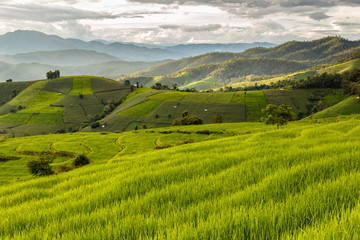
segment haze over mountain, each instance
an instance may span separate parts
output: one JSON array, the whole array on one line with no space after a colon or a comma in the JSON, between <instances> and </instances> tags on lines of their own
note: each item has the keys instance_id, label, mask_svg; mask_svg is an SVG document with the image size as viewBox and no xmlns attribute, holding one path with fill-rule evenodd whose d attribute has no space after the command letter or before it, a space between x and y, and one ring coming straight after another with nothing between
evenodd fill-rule
<instances>
[{"instance_id":1,"label":"haze over mountain","mask_svg":"<svg viewBox=\"0 0 360 240\"><path fill-rule=\"evenodd\" d=\"M254 43L224 44L202 44L180 45L169 47L160 46L146 47L131 43L123 43L119 42L109 43L100 40L87 42L77 39L66 39L53 35L47 35L43 33L35 31L28 31L19 30L0 36L0 55L13 55L21 53L33 53L32 57L36 60L36 54L33 52L53 51L57 51L56 54L60 54L59 50L71 50L73 49L94 51L110 55L118 60L133 61L154 61L168 59L176 59L203 54L209 52L219 51L240 52L253 47L272 47L276 45L268 43ZM21 61L19 54L16 58L18 62Z\"/></svg>"}]
</instances>

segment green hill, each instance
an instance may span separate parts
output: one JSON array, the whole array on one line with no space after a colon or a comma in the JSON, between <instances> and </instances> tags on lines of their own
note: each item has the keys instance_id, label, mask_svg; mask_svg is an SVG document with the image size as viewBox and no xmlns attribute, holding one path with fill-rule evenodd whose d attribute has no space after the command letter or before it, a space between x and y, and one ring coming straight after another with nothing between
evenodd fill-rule
<instances>
[{"instance_id":1,"label":"green hill","mask_svg":"<svg viewBox=\"0 0 360 240\"><path fill-rule=\"evenodd\" d=\"M337 104L326 109L313 115L312 116L313 119L317 119L333 117L337 117L341 115L343 115L360 114L360 99L354 96L352 96ZM310 117L306 118L309 119Z\"/></svg>"},{"instance_id":2,"label":"green hill","mask_svg":"<svg viewBox=\"0 0 360 240\"><path fill-rule=\"evenodd\" d=\"M205 90L209 88L217 88L226 85L246 84L255 80L278 79L279 75L293 73L290 77L298 78L310 76L315 73L313 69L305 72L294 73L303 70L322 64L335 62L342 59L352 56L360 51L360 41L351 41L338 37L327 37L318 40L303 42L293 41L271 48L253 48L241 53L211 53L189 58L186 58L158 65L135 73L129 80L133 83L139 82L143 85L148 87L157 82L171 86L175 84L182 88L195 88L198 90Z\"/></svg>"},{"instance_id":3,"label":"green hill","mask_svg":"<svg viewBox=\"0 0 360 240\"><path fill-rule=\"evenodd\" d=\"M139 129L146 125L147 128L152 127L163 127L170 126L174 120L181 117L183 111L188 110L190 114L198 115L203 121L206 124L212 123L215 115L220 113L224 123L243 122L253 122L260 121L261 117L261 110L265 108L267 104L288 104L292 106L295 114L301 113L306 114L307 110L308 99L313 96L325 96L333 91L329 89L306 89L286 90L282 91L278 90L272 90L258 91L213 93L198 92L196 93L171 91L160 91L143 88L139 88L134 93L130 94L125 102L118 107L109 115L100 121L101 128L92 128L89 126L81 131L106 131L113 132L118 131Z\"/></svg>"},{"instance_id":4,"label":"green hill","mask_svg":"<svg viewBox=\"0 0 360 240\"><path fill-rule=\"evenodd\" d=\"M309 123L305 122L291 123L279 130L261 123L220 124L145 130L123 133L79 133L18 138L0 141L0 160L1 181L0 192L0 237L6 239L211 239L356 239L359 234L358 207L360 188L360 150L358 142L360 120L355 119L333 123ZM72 160L67 153L85 153L91 160L90 165L48 177L34 177L29 175L25 166L27 161L44 151L54 154L53 168L57 170L60 165L70 165ZM210 134L197 134L207 130ZM164 147L168 149L155 150Z\"/></svg>"},{"instance_id":5,"label":"green hill","mask_svg":"<svg viewBox=\"0 0 360 240\"><path fill-rule=\"evenodd\" d=\"M111 104L115 104L127 96L130 92L130 88L118 82L108 79L89 76L77 76L75 77L67 77L51 80L45 80L29 82L30 86L23 90L13 99L0 107L0 129L6 130L10 136L21 136L52 133L59 131L68 131L79 128L83 122L91 122L95 115L99 114ZM0 89L6 89L10 83L5 83L0 85Z\"/></svg>"}]
</instances>

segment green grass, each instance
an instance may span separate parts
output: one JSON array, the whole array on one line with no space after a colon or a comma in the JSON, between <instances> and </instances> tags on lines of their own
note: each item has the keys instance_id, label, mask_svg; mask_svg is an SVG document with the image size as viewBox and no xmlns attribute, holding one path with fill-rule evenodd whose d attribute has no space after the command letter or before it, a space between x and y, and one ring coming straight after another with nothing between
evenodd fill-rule
<instances>
[{"instance_id":1,"label":"green grass","mask_svg":"<svg viewBox=\"0 0 360 240\"><path fill-rule=\"evenodd\" d=\"M353 96L352 96L337 104L324 110L313 115L314 120L315 119L333 117L337 117L341 115L345 115L358 114L360 113L360 100Z\"/></svg>"},{"instance_id":2,"label":"green grass","mask_svg":"<svg viewBox=\"0 0 360 240\"><path fill-rule=\"evenodd\" d=\"M10 123L23 124L27 124L28 120L29 121L33 114L31 113L10 113L6 115L0 117L0 123Z\"/></svg>"},{"instance_id":3,"label":"green grass","mask_svg":"<svg viewBox=\"0 0 360 240\"><path fill-rule=\"evenodd\" d=\"M360 169L358 136L360 120L356 118L336 123L313 124L304 122L292 123L279 129L259 123L220 124L180 127L115 134L84 133L20 138L0 142L0 156L21 156L21 160L0 162L1 181L0 192L0 237L6 239L227 239L356 239L359 234ZM31 156L15 152L14 149L36 151L57 150L56 146L63 151L80 151L84 148L92 150L87 154L92 161L90 165L69 172L48 177L35 178L26 173L25 163ZM201 129L223 131L224 137L212 140L210 135L198 136L194 132ZM160 150L154 150L155 144L169 144L175 146ZM190 134L170 133L159 133L166 130L190 131ZM179 141L193 139L197 143L177 145ZM62 162L69 164L70 159L56 159L56 166Z\"/></svg>"},{"instance_id":4,"label":"green grass","mask_svg":"<svg viewBox=\"0 0 360 240\"><path fill-rule=\"evenodd\" d=\"M50 105L55 103L59 101L65 97L65 96L58 93L51 92L41 91L31 102L26 108L20 112L29 113L61 113L62 115L63 109L62 107L51 107Z\"/></svg>"},{"instance_id":5,"label":"green grass","mask_svg":"<svg viewBox=\"0 0 360 240\"><path fill-rule=\"evenodd\" d=\"M234 93L232 92L228 92L224 93L192 93L187 95L183 100L185 102L192 102L211 103L231 103Z\"/></svg>"},{"instance_id":6,"label":"green grass","mask_svg":"<svg viewBox=\"0 0 360 240\"><path fill-rule=\"evenodd\" d=\"M42 81L38 81L34 83L33 83L19 94L13 99L9 102L10 105L15 106L28 106L33 100L44 88L48 81L49 80L46 80Z\"/></svg>"},{"instance_id":7,"label":"green grass","mask_svg":"<svg viewBox=\"0 0 360 240\"><path fill-rule=\"evenodd\" d=\"M30 84L29 82L10 82L8 83L0 83L0 106L11 100L13 96L13 94L15 91L17 95L18 94L23 90L27 88Z\"/></svg>"},{"instance_id":8,"label":"green grass","mask_svg":"<svg viewBox=\"0 0 360 240\"><path fill-rule=\"evenodd\" d=\"M80 95L80 94L84 95L93 94L93 92L91 84L91 77L87 77L83 76L84 77L74 77L73 79L73 83L72 90L68 93L71 95Z\"/></svg>"},{"instance_id":9,"label":"green grass","mask_svg":"<svg viewBox=\"0 0 360 240\"><path fill-rule=\"evenodd\" d=\"M149 88L136 88L138 89L134 89L136 90L134 91L127 96L125 101L124 102L124 103L129 101L134 98L139 96L139 95L154 91L155 90L153 90Z\"/></svg>"},{"instance_id":10,"label":"green grass","mask_svg":"<svg viewBox=\"0 0 360 240\"><path fill-rule=\"evenodd\" d=\"M120 112L119 114L123 115L132 116L146 116L152 112L164 102L161 100L148 100L146 101Z\"/></svg>"},{"instance_id":11,"label":"green grass","mask_svg":"<svg viewBox=\"0 0 360 240\"><path fill-rule=\"evenodd\" d=\"M69 94L70 90L71 91L73 84L73 78L71 77L63 77L65 78L60 78L51 80L47 82L46 87L45 85L44 90L52 92L56 92L65 94Z\"/></svg>"},{"instance_id":12,"label":"green grass","mask_svg":"<svg viewBox=\"0 0 360 240\"><path fill-rule=\"evenodd\" d=\"M360 69L360 59L356 59L344 63L333 65L335 66L331 66L323 68L317 71L318 74L327 73L332 74L337 73L341 73L355 69Z\"/></svg>"},{"instance_id":13,"label":"green grass","mask_svg":"<svg viewBox=\"0 0 360 240\"><path fill-rule=\"evenodd\" d=\"M153 95L147 98L154 100L169 101L180 101L184 99L189 93L185 92L170 91L168 92L163 92Z\"/></svg>"},{"instance_id":14,"label":"green grass","mask_svg":"<svg viewBox=\"0 0 360 240\"><path fill-rule=\"evenodd\" d=\"M236 92L233 97L231 101L233 103L241 103L246 105L246 120L249 121L259 121L261 117L261 111L266 107L268 103L264 95L263 91L250 91L246 92Z\"/></svg>"}]
</instances>

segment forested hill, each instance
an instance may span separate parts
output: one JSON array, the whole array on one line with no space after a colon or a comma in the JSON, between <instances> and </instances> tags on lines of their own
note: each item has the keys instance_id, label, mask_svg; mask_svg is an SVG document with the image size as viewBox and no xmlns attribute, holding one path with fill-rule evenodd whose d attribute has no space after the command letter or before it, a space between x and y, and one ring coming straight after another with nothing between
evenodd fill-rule
<instances>
[{"instance_id":1,"label":"forested hill","mask_svg":"<svg viewBox=\"0 0 360 240\"><path fill-rule=\"evenodd\" d=\"M255 73L259 75L272 75L295 72L301 70L306 69L308 65L300 62L278 59L268 59L260 58L248 59L240 58L238 59L232 59L228 61L220 63L207 64L199 65L200 66L186 68L172 74L169 74L165 76L156 77L156 81L169 86L176 84L179 86L185 85L193 82L205 80L210 81L218 81L235 78L243 77ZM208 88L207 84L204 89L197 86L197 90L203 90Z\"/></svg>"},{"instance_id":2,"label":"forested hill","mask_svg":"<svg viewBox=\"0 0 360 240\"><path fill-rule=\"evenodd\" d=\"M243 58L269 58L282 59L305 62L309 66L332 62L346 57L356 51L360 51L360 41L349 41L340 37L326 37L318 40L301 42L297 41L291 41L272 48L253 48L241 53L226 53L224 52L210 53L194 57L186 58L151 67L145 70L140 71L134 74L136 75L153 76L159 76L176 72L187 67L193 67L205 64L218 63L227 61L232 59ZM256 71L251 74L258 74Z\"/></svg>"},{"instance_id":3,"label":"forested hill","mask_svg":"<svg viewBox=\"0 0 360 240\"><path fill-rule=\"evenodd\" d=\"M251 58L255 57L272 58L281 58L289 60L304 61L321 64L338 60L350 54L349 50L354 50L354 48L360 49L360 41L350 41L340 37L326 37L321 39L312 41L291 41L269 49L263 48L255 48L247 50L242 53L238 54L239 57Z\"/></svg>"}]
</instances>

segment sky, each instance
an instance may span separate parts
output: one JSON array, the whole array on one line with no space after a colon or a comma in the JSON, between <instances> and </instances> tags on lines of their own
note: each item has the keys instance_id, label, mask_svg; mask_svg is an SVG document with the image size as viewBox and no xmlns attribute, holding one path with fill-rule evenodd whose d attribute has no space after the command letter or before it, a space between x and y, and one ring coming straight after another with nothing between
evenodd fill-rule
<instances>
[{"instance_id":1,"label":"sky","mask_svg":"<svg viewBox=\"0 0 360 240\"><path fill-rule=\"evenodd\" d=\"M17 30L34 30L67 38L76 38L87 41L101 39L112 42L116 41L157 44L222 43L269 42L277 44L292 40L311 40L331 35L338 35L351 40L360 40L360 0L189 0L62 0L58 1L46 0L0 0L0 35Z\"/></svg>"}]
</instances>

